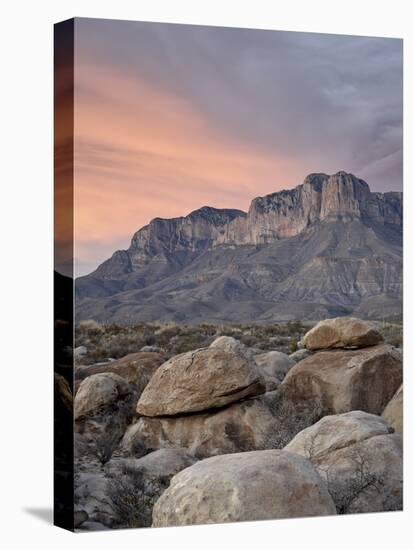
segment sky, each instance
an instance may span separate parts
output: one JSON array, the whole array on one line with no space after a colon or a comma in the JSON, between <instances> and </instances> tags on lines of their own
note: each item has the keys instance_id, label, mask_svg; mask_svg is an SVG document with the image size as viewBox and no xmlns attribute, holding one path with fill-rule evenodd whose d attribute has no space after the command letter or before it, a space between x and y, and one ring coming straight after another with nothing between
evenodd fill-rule
<instances>
[{"instance_id":1,"label":"sky","mask_svg":"<svg viewBox=\"0 0 413 550\"><path fill-rule=\"evenodd\" d=\"M183 216L204 205L247 210L252 198L299 185L309 173L347 171L366 180L374 191L402 190L402 40L363 37L90 19L75 19L74 183L75 275L88 274L116 250L128 248L132 234L155 217Z\"/></svg>"}]
</instances>

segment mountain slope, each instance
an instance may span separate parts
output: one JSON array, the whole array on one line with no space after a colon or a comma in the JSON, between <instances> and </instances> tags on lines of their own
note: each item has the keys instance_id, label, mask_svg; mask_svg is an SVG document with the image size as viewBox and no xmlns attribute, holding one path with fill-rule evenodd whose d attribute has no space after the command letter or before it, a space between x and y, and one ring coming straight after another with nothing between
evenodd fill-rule
<instances>
[{"instance_id":1,"label":"mountain slope","mask_svg":"<svg viewBox=\"0 0 413 550\"><path fill-rule=\"evenodd\" d=\"M292 319L314 319L357 312L363 317L400 316L402 291L402 193L371 193L366 182L344 172L333 175L312 174L297 188L253 199L247 214L237 210L221 210L204 207L185 217L168 220L156 219L134 234L129 250L117 252L90 275L76 279L76 319L93 318L102 321L130 322L135 321L174 320L178 322L267 322Z\"/></svg>"}]
</instances>

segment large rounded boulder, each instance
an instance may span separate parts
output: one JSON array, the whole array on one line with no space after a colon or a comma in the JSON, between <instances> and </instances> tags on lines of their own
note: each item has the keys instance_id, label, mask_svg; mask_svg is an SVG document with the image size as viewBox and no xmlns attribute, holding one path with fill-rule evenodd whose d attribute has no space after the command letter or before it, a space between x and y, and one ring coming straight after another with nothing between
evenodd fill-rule
<instances>
[{"instance_id":1,"label":"large rounded boulder","mask_svg":"<svg viewBox=\"0 0 413 550\"><path fill-rule=\"evenodd\" d=\"M336 505L338 513L374 512L401 509L402 505L403 468L402 445L402 438L393 432L383 418L360 411L353 411L344 414L327 416L314 425L303 430L285 447L286 451L296 453L310 460L320 474L325 479L330 493Z\"/></svg>"},{"instance_id":2,"label":"large rounded boulder","mask_svg":"<svg viewBox=\"0 0 413 550\"><path fill-rule=\"evenodd\" d=\"M357 348L376 345L383 341L383 337L373 323L361 319L345 317L330 319L326 319L320 322L308 332L304 336L300 343L309 350L315 350L333 348L342 348L353 347Z\"/></svg>"},{"instance_id":3,"label":"large rounded boulder","mask_svg":"<svg viewBox=\"0 0 413 550\"><path fill-rule=\"evenodd\" d=\"M323 415L346 412L359 409L376 414L381 414L383 410L402 382L402 357L400 352L392 346L384 344L358 350L339 350L319 352L299 362L289 371L282 384L289 393L292 399L303 400L311 399L317 401L320 405Z\"/></svg>"},{"instance_id":4,"label":"large rounded boulder","mask_svg":"<svg viewBox=\"0 0 413 550\"><path fill-rule=\"evenodd\" d=\"M261 394L265 392L265 382L254 362L247 355L236 349L223 349L217 347L199 349L175 356L158 368L140 397L137 407L137 412L142 415L149 416L162 416L203 411L209 409L219 408L244 398Z\"/></svg>"},{"instance_id":5,"label":"large rounded boulder","mask_svg":"<svg viewBox=\"0 0 413 550\"><path fill-rule=\"evenodd\" d=\"M326 485L309 461L295 454L277 450L268 450L226 455L205 459L186 469L173 477L169 487L155 504L153 511L153 527L163 526L186 525L314 516L332 515L336 513L335 507Z\"/></svg>"}]
</instances>

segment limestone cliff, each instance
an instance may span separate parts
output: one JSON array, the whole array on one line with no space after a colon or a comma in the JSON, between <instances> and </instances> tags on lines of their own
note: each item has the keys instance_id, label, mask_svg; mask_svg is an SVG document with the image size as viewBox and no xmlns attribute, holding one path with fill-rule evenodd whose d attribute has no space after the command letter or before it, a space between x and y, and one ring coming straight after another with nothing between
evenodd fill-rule
<instances>
[{"instance_id":1,"label":"limestone cliff","mask_svg":"<svg viewBox=\"0 0 413 550\"><path fill-rule=\"evenodd\" d=\"M330 314L334 316L355 312L364 317L398 316L401 312L402 282L402 228L403 216L402 193L372 193L367 183L351 174L342 171L332 175L321 173L311 174L297 187L253 199L247 213L238 210L203 207L184 217L169 219L156 218L135 233L127 250L118 251L91 274L76 280L76 312L78 318L92 318L124 322L134 320L173 320L191 322L205 320L233 322L240 321L267 321L294 318L320 318Z\"/></svg>"}]
</instances>

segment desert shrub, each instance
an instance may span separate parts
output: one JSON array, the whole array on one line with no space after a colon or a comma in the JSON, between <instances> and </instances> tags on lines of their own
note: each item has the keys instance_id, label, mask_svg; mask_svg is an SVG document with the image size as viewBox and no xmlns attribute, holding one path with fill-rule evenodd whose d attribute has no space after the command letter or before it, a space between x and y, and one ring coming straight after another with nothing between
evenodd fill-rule
<instances>
[{"instance_id":1,"label":"desert shrub","mask_svg":"<svg viewBox=\"0 0 413 550\"><path fill-rule=\"evenodd\" d=\"M243 334L240 339L242 343L248 347L256 347L258 341L257 337L251 334Z\"/></svg>"},{"instance_id":2,"label":"desert shrub","mask_svg":"<svg viewBox=\"0 0 413 550\"><path fill-rule=\"evenodd\" d=\"M117 445L119 440L119 436L116 430L104 429L95 436L92 446L92 449L94 454L98 460L103 466L109 461L112 456L113 452Z\"/></svg>"},{"instance_id":3,"label":"desert shrub","mask_svg":"<svg viewBox=\"0 0 413 550\"><path fill-rule=\"evenodd\" d=\"M288 350L290 354L291 354L297 351L298 347L298 343L297 339L293 338L289 341L288 346Z\"/></svg>"},{"instance_id":4,"label":"desert shrub","mask_svg":"<svg viewBox=\"0 0 413 550\"><path fill-rule=\"evenodd\" d=\"M84 320L79 322L78 327L79 330L92 335L97 335L101 333L105 330L103 326L94 320L90 319L92 320Z\"/></svg>"},{"instance_id":5,"label":"desert shrub","mask_svg":"<svg viewBox=\"0 0 413 550\"><path fill-rule=\"evenodd\" d=\"M259 348L265 351L276 350L286 353L290 351L289 346L292 338L298 341L307 330L300 321L294 321L287 323L273 323L266 325L257 325L237 324L233 325L202 323L198 325L180 325L173 322L161 323L135 323L123 326L116 323L100 325L92 321L80 321L75 328L75 336L76 346L85 346L89 352L82 358L82 364L91 364L104 361L110 358L116 359L140 351L143 346L155 346L164 349L166 358L202 347L208 347L216 337L223 335L233 337L243 342L246 346Z\"/></svg>"},{"instance_id":6,"label":"desert shrub","mask_svg":"<svg viewBox=\"0 0 413 550\"><path fill-rule=\"evenodd\" d=\"M402 487L399 492L389 490L386 486L384 476L380 475L375 471L370 455L360 446L353 446L348 449L345 458L349 461L350 465L349 469L353 474L344 476L342 472L335 469L335 465L322 468L327 482L328 490L334 501L336 506L337 514L343 514L352 513L352 507L361 496L377 493L383 504L383 511L389 511L400 510L402 507ZM305 456L311 461L317 462L318 446L322 434L321 429L308 439L305 448Z\"/></svg>"},{"instance_id":7,"label":"desert shrub","mask_svg":"<svg viewBox=\"0 0 413 550\"><path fill-rule=\"evenodd\" d=\"M352 476L344 476L332 473L332 469L328 469L326 473L327 483L328 489L335 503L338 514L343 514L350 513L352 504L360 497L367 492L372 490L380 494L385 491L385 485L383 477L374 472L369 456L359 448L355 447L349 451L349 457L354 467Z\"/></svg>"},{"instance_id":8,"label":"desert shrub","mask_svg":"<svg viewBox=\"0 0 413 550\"><path fill-rule=\"evenodd\" d=\"M320 405L315 401L298 404L293 403L287 398L282 396L280 400L272 407L272 413L275 418L274 432L272 436L272 448L282 449L300 432L306 428L314 424L321 418L322 414Z\"/></svg>"},{"instance_id":9,"label":"desert shrub","mask_svg":"<svg viewBox=\"0 0 413 550\"><path fill-rule=\"evenodd\" d=\"M108 496L115 514L116 520L119 527L147 527L151 525L152 521L152 510L156 501L166 489L169 484L171 476L160 476L155 477L145 474L141 471L124 465L121 474L109 480L108 487Z\"/></svg>"},{"instance_id":10,"label":"desert shrub","mask_svg":"<svg viewBox=\"0 0 413 550\"><path fill-rule=\"evenodd\" d=\"M403 345L403 328L401 324L391 323L382 323L379 329L383 336L385 343L393 345L393 346L401 348Z\"/></svg>"}]
</instances>

